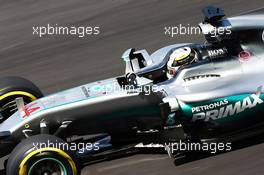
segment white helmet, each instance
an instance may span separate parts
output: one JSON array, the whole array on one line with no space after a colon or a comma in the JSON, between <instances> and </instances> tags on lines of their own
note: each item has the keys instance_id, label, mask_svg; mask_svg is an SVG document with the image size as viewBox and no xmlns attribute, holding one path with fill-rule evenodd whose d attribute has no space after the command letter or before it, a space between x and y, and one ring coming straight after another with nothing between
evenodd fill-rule
<instances>
[{"instance_id":1,"label":"white helmet","mask_svg":"<svg viewBox=\"0 0 264 175\"><path fill-rule=\"evenodd\" d=\"M167 76L169 79L175 76L177 71L181 66L190 64L191 63L192 63L195 57L195 54L190 47L181 47L183 48L179 48L175 50L174 50L170 56L169 60L167 64Z\"/></svg>"}]
</instances>

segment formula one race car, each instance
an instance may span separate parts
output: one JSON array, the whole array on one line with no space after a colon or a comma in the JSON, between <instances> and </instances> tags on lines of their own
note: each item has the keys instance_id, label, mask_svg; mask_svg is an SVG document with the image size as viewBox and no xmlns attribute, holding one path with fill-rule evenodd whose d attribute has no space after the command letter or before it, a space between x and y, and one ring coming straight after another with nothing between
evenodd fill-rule
<instances>
[{"instance_id":1,"label":"formula one race car","mask_svg":"<svg viewBox=\"0 0 264 175\"><path fill-rule=\"evenodd\" d=\"M43 97L41 91L31 82L22 78L10 77L0 79L0 104L1 108L0 141L0 151L1 157L11 154L5 164L7 175L25 175L59 174L78 175L84 162L93 162L121 154L124 151L132 154L134 145L141 143L145 145L152 143L162 144L181 141L216 142L232 141L262 133L264 129L264 119L261 113L264 112L264 96L263 92L264 78L264 9L226 19L222 10L215 7L207 7L202 10L206 19L199 25L206 39L206 44L175 44L163 48L150 55L144 50L129 49L121 56L126 65L125 75L91 83Z\"/></svg>"}]
</instances>

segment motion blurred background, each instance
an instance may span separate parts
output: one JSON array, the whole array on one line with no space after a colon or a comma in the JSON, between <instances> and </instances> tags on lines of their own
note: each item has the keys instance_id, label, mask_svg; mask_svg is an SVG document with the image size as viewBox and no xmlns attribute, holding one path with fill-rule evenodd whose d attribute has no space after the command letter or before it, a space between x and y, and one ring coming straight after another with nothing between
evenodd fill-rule
<instances>
[{"instance_id":1,"label":"motion blurred background","mask_svg":"<svg viewBox=\"0 0 264 175\"><path fill-rule=\"evenodd\" d=\"M10 1L0 0L0 76L8 76L13 75L25 77L36 83L46 94L97 80L119 75L124 73L124 66L120 57L124 50L131 47L140 48L146 48L150 53L161 47L178 42L204 42L202 35L176 35L172 37L164 34L164 27L184 25L196 26L203 18L201 10L205 5L214 5L223 8L228 16L234 15L259 8L264 7L264 0L234 0L230 1L218 0L197 0L193 1L179 0L76 0L16 0ZM197 174L232 175L247 175L264 174L264 144L259 143L246 148L188 163L177 167L173 165L173 161L164 155L138 155L113 161L106 162L90 166L84 169L83 174L88 175L106 174L117 175L122 174L141 175L154 174L193 175ZM81 38L77 36L53 35L39 37L33 34L33 26L47 26L47 24L62 26L100 26L100 34Z\"/></svg>"}]
</instances>

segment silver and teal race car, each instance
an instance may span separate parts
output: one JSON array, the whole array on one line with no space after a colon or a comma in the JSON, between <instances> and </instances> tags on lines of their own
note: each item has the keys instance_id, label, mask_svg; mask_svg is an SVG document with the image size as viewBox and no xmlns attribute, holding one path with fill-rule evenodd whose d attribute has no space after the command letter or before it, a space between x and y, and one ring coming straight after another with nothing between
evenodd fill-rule
<instances>
[{"instance_id":1,"label":"silver and teal race car","mask_svg":"<svg viewBox=\"0 0 264 175\"><path fill-rule=\"evenodd\" d=\"M145 145L152 143L164 145L173 142L190 142L194 141L203 142L229 142L259 134L264 131L264 96L263 92L264 78L264 10L260 10L225 19L222 9L214 7L207 7L203 9L205 19L199 26L206 39L205 44L186 43L172 45L162 48L151 54L144 50L129 49L121 56L126 66L124 75L91 83L45 96L41 92L33 83L25 79L17 77L7 77L0 79L0 156L10 155L5 165L7 175L37 175L48 174L79 175L82 165L117 156L123 153L129 154L135 151L134 147L140 143Z\"/></svg>"}]
</instances>

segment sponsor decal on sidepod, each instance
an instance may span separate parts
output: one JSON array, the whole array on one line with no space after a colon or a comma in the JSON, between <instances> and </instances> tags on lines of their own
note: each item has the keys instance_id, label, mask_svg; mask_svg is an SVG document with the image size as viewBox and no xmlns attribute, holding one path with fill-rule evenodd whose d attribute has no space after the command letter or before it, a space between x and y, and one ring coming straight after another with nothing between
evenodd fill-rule
<instances>
[{"instance_id":1,"label":"sponsor decal on sidepod","mask_svg":"<svg viewBox=\"0 0 264 175\"><path fill-rule=\"evenodd\" d=\"M212 106L212 104L203 106L196 107L192 108L192 113L196 112L200 110L203 112L199 112L194 114L193 115L192 121L201 120L207 121L212 120L216 120L222 118L229 117L227 116L232 116L236 114L238 114L246 110L257 106L258 105L263 103L263 101L260 97L260 94L253 94L247 97L246 97L240 101L235 102L237 103L227 105L225 105L229 103L227 99L224 100L219 102L219 104L214 103ZM224 106L218 109L215 109L207 111L203 111L203 110L214 108L214 106Z\"/></svg>"}]
</instances>

